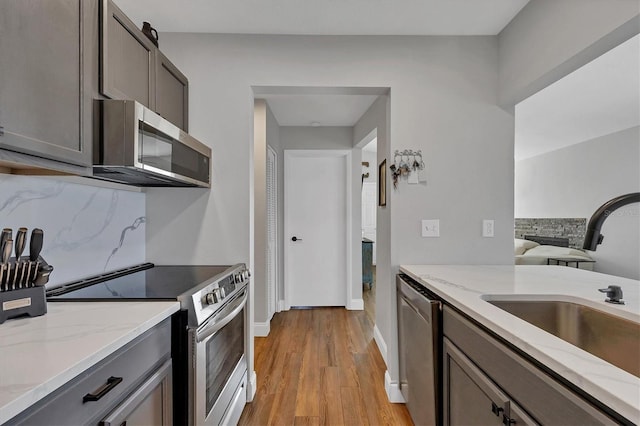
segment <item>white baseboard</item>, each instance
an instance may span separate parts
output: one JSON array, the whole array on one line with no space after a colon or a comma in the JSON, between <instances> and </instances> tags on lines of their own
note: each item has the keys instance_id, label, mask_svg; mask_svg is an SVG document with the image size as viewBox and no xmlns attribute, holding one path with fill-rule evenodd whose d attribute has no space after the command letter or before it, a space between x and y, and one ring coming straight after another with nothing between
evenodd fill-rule
<instances>
[{"instance_id":1,"label":"white baseboard","mask_svg":"<svg viewBox=\"0 0 640 426\"><path fill-rule=\"evenodd\" d=\"M278 312L280 312L288 310L289 309L286 309L285 301L284 300L280 300L279 299L277 309L278 307Z\"/></svg>"},{"instance_id":2,"label":"white baseboard","mask_svg":"<svg viewBox=\"0 0 640 426\"><path fill-rule=\"evenodd\" d=\"M388 369L385 373L385 389L390 403L405 403L404 397L403 397L399 387L398 382L392 381Z\"/></svg>"},{"instance_id":3,"label":"white baseboard","mask_svg":"<svg viewBox=\"0 0 640 426\"><path fill-rule=\"evenodd\" d=\"M251 371L249 374L248 372L249 378L247 386L247 402L251 402L254 398L256 393L257 387L257 376L255 371Z\"/></svg>"},{"instance_id":4,"label":"white baseboard","mask_svg":"<svg viewBox=\"0 0 640 426\"><path fill-rule=\"evenodd\" d=\"M346 307L347 310L364 310L364 303L363 299L351 299L348 303Z\"/></svg>"},{"instance_id":5,"label":"white baseboard","mask_svg":"<svg viewBox=\"0 0 640 426\"><path fill-rule=\"evenodd\" d=\"M385 365L388 365L387 356L387 347L386 343L383 338L380 331L377 326L378 325L374 325L374 331L373 329L374 339L385 363Z\"/></svg>"},{"instance_id":6,"label":"white baseboard","mask_svg":"<svg viewBox=\"0 0 640 426\"><path fill-rule=\"evenodd\" d=\"M255 322L254 325L254 336L257 337L266 337L269 335L270 331L270 322Z\"/></svg>"}]
</instances>

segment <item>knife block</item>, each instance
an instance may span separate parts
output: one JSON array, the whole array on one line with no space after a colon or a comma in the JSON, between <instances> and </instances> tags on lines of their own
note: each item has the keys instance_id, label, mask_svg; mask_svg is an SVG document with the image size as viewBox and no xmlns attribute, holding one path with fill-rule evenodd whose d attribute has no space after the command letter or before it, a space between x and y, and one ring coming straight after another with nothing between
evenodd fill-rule
<instances>
[{"instance_id":1,"label":"knife block","mask_svg":"<svg viewBox=\"0 0 640 426\"><path fill-rule=\"evenodd\" d=\"M40 256L37 261L28 261L28 258L22 258L18 261L14 258L9 259L6 265L9 272L7 276L3 277L0 283L0 325L8 319L23 316L28 316L32 317L44 315L47 311L46 294L45 284L48 282L50 273L54 269ZM35 267L33 274L28 280L22 280L18 283L14 278L15 276L24 277L19 267L16 274L15 272L12 278L11 271L11 267L17 265L20 261L23 269Z\"/></svg>"},{"instance_id":2,"label":"knife block","mask_svg":"<svg viewBox=\"0 0 640 426\"><path fill-rule=\"evenodd\" d=\"M7 319L18 317L23 315L32 317L44 315L47 311L47 306L44 286L33 287L1 292L0 293L0 324L4 323Z\"/></svg>"}]
</instances>

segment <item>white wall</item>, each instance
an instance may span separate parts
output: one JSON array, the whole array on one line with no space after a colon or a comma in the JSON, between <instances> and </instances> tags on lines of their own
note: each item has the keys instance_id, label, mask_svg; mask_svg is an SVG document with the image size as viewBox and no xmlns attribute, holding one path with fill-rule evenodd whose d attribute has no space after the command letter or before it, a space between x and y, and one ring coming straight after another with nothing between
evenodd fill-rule
<instances>
[{"instance_id":1,"label":"white wall","mask_svg":"<svg viewBox=\"0 0 640 426\"><path fill-rule=\"evenodd\" d=\"M362 162L369 162L369 168L361 166L362 173L369 173L369 177L365 178L363 182L372 182L377 184L378 169L377 158L377 152L366 151L362 150Z\"/></svg>"},{"instance_id":2,"label":"white wall","mask_svg":"<svg viewBox=\"0 0 640 426\"><path fill-rule=\"evenodd\" d=\"M267 245L266 194L266 162L267 140L267 106L264 100L256 99L254 109L254 187L254 259L252 284L254 291L254 320L258 323L267 323L267 306L268 298L266 281Z\"/></svg>"},{"instance_id":3,"label":"white wall","mask_svg":"<svg viewBox=\"0 0 640 426\"><path fill-rule=\"evenodd\" d=\"M538 156L516 162L515 197L515 217L545 218L562 217L584 217L588 220L598 207L614 197L633 192L640 192L640 127L629 129ZM599 272L640 280L640 205L632 204L617 211L605 221L602 230L605 239L595 252L590 252L596 261L594 269Z\"/></svg>"},{"instance_id":4,"label":"white wall","mask_svg":"<svg viewBox=\"0 0 640 426\"><path fill-rule=\"evenodd\" d=\"M392 382L397 380L398 363L397 354L397 339L396 294L392 270L391 255L391 210L393 201L390 196L391 186L388 169L386 182L387 194L386 206L377 206L376 218L376 300L374 337L390 372ZM377 140L376 167L384 160L389 157L391 140L390 112L391 98L387 95L378 98L354 126L354 145L358 144L368 136L375 131ZM361 221L361 208L357 213ZM391 397L392 392L387 391Z\"/></svg>"},{"instance_id":5,"label":"white wall","mask_svg":"<svg viewBox=\"0 0 640 426\"><path fill-rule=\"evenodd\" d=\"M148 229L147 251L149 260L185 263L225 263L249 260L252 243L250 207L253 141L253 86L390 87L388 115L387 142L379 142L379 159L388 158L392 149L414 148L423 150L430 177L428 186L416 185L393 191L388 181L389 204L377 221L391 250L382 257L378 248L378 263L387 262L388 271L379 277L378 294L387 304L376 320L386 341L395 340L395 285L390 268L397 270L399 263L512 263L513 199L513 117L497 106L497 37L400 37L272 36L192 34L162 34L163 50L190 79L190 133L213 148L213 186L211 191L154 189L147 193ZM442 238L425 240L419 236L421 218L441 218ZM481 238L481 222L485 217L496 219L496 239ZM178 241L185 241L183 250L169 250ZM390 368L392 377L397 377L397 365L392 361Z\"/></svg>"},{"instance_id":6,"label":"white wall","mask_svg":"<svg viewBox=\"0 0 640 426\"><path fill-rule=\"evenodd\" d=\"M640 24L638 0L531 0L499 35L500 104L506 107L511 107L545 87L577 69L626 40L637 34Z\"/></svg>"},{"instance_id":7,"label":"white wall","mask_svg":"<svg viewBox=\"0 0 640 426\"><path fill-rule=\"evenodd\" d=\"M27 246L23 255L28 254L28 243L32 229L41 228L45 233L42 257L54 267L47 288L66 282L145 262L145 193L70 183L66 178L49 178L7 175L0 175L0 223L2 228L12 228L14 238L19 227L28 227Z\"/></svg>"}]
</instances>

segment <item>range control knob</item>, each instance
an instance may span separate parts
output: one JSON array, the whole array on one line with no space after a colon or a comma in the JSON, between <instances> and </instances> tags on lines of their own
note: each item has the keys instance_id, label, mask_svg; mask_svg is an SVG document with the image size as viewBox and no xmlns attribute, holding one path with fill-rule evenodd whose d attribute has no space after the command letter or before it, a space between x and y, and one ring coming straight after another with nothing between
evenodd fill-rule
<instances>
[{"instance_id":1,"label":"range control knob","mask_svg":"<svg viewBox=\"0 0 640 426\"><path fill-rule=\"evenodd\" d=\"M205 300L208 305L212 305L218 302L218 298L214 291L206 294Z\"/></svg>"},{"instance_id":2,"label":"range control knob","mask_svg":"<svg viewBox=\"0 0 640 426\"><path fill-rule=\"evenodd\" d=\"M223 290L219 288L215 288L205 296L206 303L209 305L212 305L221 301L225 296L224 291L221 291Z\"/></svg>"}]
</instances>

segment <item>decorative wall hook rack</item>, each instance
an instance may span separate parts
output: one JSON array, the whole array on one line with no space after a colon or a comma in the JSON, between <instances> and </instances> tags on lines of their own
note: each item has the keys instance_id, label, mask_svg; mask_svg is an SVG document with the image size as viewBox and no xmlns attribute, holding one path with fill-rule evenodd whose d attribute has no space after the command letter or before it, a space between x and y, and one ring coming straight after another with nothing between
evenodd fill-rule
<instances>
[{"instance_id":1,"label":"decorative wall hook rack","mask_svg":"<svg viewBox=\"0 0 640 426\"><path fill-rule=\"evenodd\" d=\"M397 188L400 177L405 177L411 183L418 183L418 179L415 174L411 179L412 172L417 173L425 169L425 165L423 159L421 150L414 151L409 149L403 150L395 150L394 155L394 162L390 167L394 188Z\"/></svg>"}]
</instances>

